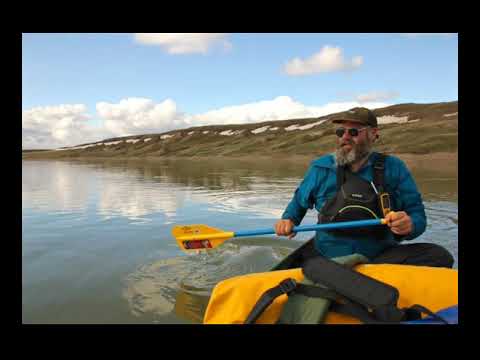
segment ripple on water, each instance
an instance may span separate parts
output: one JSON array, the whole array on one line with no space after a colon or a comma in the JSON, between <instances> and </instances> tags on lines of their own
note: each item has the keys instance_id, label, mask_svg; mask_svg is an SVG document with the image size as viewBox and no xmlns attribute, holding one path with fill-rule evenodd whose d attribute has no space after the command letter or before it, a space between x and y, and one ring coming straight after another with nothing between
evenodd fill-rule
<instances>
[{"instance_id":1,"label":"ripple on water","mask_svg":"<svg viewBox=\"0 0 480 360\"><path fill-rule=\"evenodd\" d=\"M456 204L449 202L439 202L441 201L433 203L429 202L425 204L425 209L427 217L427 222L429 227L433 228L439 233L445 230L449 231L451 230L458 231L458 207Z\"/></svg>"},{"instance_id":2,"label":"ripple on water","mask_svg":"<svg viewBox=\"0 0 480 360\"><path fill-rule=\"evenodd\" d=\"M456 203L447 201L430 201L425 203L425 209L427 217L427 227L425 233L411 242L424 242L437 244L446 248L453 256L455 260L454 268L458 268L458 206Z\"/></svg>"},{"instance_id":3,"label":"ripple on water","mask_svg":"<svg viewBox=\"0 0 480 360\"><path fill-rule=\"evenodd\" d=\"M293 249L288 247L278 246L278 241L273 242L260 238L259 245L252 245L255 241L251 239L246 243L232 241L208 252L159 260L151 263L140 266L137 270L126 278L123 294L129 304L132 314L139 316L146 313L150 313L157 317L164 316L173 312L178 316L192 322L201 322L212 290L219 281L235 276L251 273L268 271Z\"/></svg>"}]
</instances>

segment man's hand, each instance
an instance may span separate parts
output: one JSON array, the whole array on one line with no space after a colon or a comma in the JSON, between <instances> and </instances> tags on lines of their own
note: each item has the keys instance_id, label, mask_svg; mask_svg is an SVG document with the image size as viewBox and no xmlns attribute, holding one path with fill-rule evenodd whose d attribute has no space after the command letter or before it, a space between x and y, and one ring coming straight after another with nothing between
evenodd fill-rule
<instances>
[{"instance_id":1,"label":"man's hand","mask_svg":"<svg viewBox=\"0 0 480 360\"><path fill-rule=\"evenodd\" d=\"M289 219L280 219L275 225L275 231L277 235L284 236L288 236L289 239L293 238L296 234L291 232L294 226L294 223Z\"/></svg>"},{"instance_id":2,"label":"man's hand","mask_svg":"<svg viewBox=\"0 0 480 360\"><path fill-rule=\"evenodd\" d=\"M387 219L387 224L390 228L393 233L399 235L406 235L410 234L413 230L413 224L411 218L407 213L403 211L395 212L392 211L385 216L386 221Z\"/></svg>"}]
</instances>

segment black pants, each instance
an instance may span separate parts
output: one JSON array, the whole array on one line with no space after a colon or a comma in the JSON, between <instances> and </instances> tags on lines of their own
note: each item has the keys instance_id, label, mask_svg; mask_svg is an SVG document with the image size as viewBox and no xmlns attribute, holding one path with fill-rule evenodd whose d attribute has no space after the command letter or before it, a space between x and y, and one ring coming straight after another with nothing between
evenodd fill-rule
<instances>
[{"instance_id":1,"label":"black pants","mask_svg":"<svg viewBox=\"0 0 480 360\"><path fill-rule=\"evenodd\" d=\"M382 253L370 261L374 264L400 264L421 266L440 267L452 268L454 261L453 256L443 247L435 244L427 243L414 243L412 244L403 244L387 249ZM307 259L320 255L314 247L314 239L312 238L275 266L272 270L280 270L301 267Z\"/></svg>"},{"instance_id":2,"label":"black pants","mask_svg":"<svg viewBox=\"0 0 480 360\"><path fill-rule=\"evenodd\" d=\"M452 268L454 261L453 256L443 247L435 244L427 243L415 243L411 244L403 244L387 249L382 253L373 259L372 259L371 263L378 264L386 263L387 264L399 264L423 266Z\"/></svg>"}]
</instances>

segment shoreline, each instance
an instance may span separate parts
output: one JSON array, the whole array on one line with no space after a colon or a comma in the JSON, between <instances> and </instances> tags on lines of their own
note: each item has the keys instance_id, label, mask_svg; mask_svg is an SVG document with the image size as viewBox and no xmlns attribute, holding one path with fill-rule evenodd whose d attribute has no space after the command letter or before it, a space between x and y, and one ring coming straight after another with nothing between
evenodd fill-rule
<instances>
[{"instance_id":1,"label":"shoreline","mask_svg":"<svg viewBox=\"0 0 480 360\"><path fill-rule=\"evenodd\" d=\"M205 156L183 157L176 156L154 157L149 156L139 157L118 156L112 157L89 156L69 157L49 157L39 152L32 156L35 153L22 153L22 160L42 160L83 161L87 160L116 161L147 161L151 162L169 160L167 161L193 160L232 161L247 162L276 161L293 162L307 165L313 160L322 155L274 155L270 156L260 155L230 156ZM426 154L400 153L392 153L391 155L396 156L402 160L411 169L434 170L441 171L454 172L458 172L458 152L438 152Z\"/></svg>"},{"instance_id":2,"label":"shoreline","mask_svg":"<svg viewBox=\"0 0 480 360\"><path fill-rule=\"evenodd\" d=\"M404 161L409 168L415 169L419 168L424 169L429 169L447 171L445 170L453 171L458 173L458 152L440 152L442 153L422 154L398 154L397 157Z\"/></svg>"}]
</instances>

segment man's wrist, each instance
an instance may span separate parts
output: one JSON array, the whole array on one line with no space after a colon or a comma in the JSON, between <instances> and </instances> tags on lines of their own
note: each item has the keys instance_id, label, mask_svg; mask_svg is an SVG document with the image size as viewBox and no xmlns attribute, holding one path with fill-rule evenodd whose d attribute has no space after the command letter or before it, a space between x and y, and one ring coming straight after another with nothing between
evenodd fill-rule
<instances>
[{"instance_id":1,"label":"man's wrist","mask_svg":"<svg viewBox=\"0 0 480 360\"><path fill-rule=\"evenodd\" d=\"M394 234L394 237L396 241L400 242L404 240L410 240L414 238L414 230L415 228L412 222L412 228L410 232L406 234Z\"/></svg>"},{"instance_id":2,"label":"man's wrist","mask_svg":"<svg viewBox=\"0 0 480 360\"><path fill-rule=\"evenodd\" d=\"M294 219L287 214L283 214L285 215L282 215L281 219L284 220L290 220L293 224L297 225L296 221L294 220L296 219Z\"/></svg>"}]
</instances>

